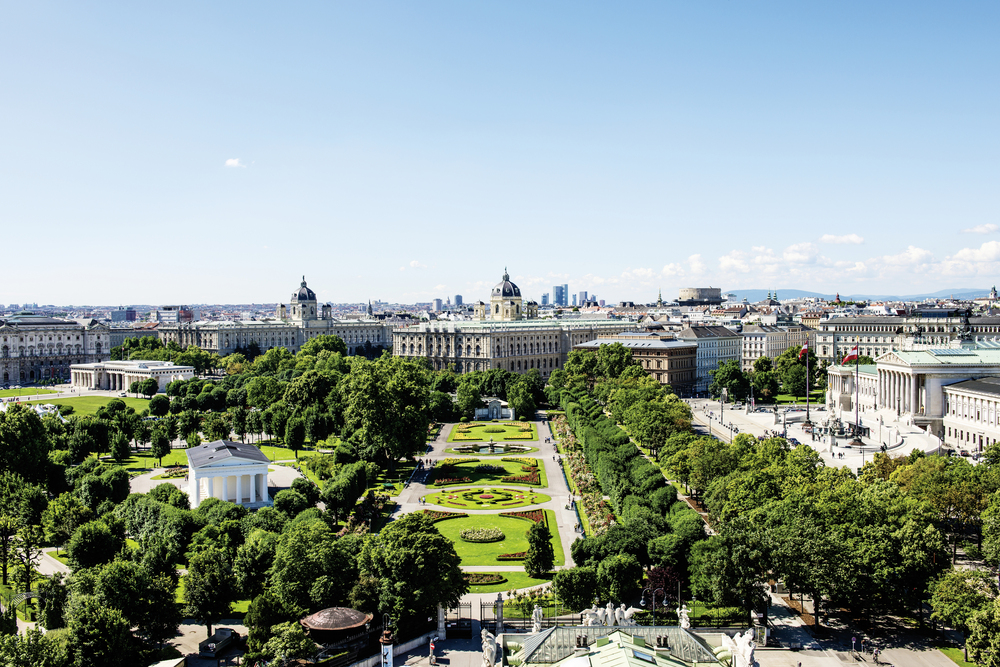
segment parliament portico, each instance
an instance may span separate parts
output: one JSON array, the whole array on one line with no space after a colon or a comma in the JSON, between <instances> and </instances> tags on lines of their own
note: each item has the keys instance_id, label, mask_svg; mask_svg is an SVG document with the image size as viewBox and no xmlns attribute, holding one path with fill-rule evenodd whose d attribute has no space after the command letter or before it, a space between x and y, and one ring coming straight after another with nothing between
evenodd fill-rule
<instances>
[{"instance_id":1,"label":"parliament portico","mask_svg":"<svg viewBox=\"0 0 1000 667\"><path fill-rule=\"evenodd\" d=\"M945 417L949 410L947 393L950 386L967 381L1000 376L1000 344L989 341L977 343L966 342L965 346L915 351L893 350L879 356L875 365L856 369L853 365L831 366L828 370L827 404L845 411L854 411L855 377L859 379L858 390L859 405L863 409L871 409L904 418L940 437L946 437Z\"/></svg>"}]
</instances>

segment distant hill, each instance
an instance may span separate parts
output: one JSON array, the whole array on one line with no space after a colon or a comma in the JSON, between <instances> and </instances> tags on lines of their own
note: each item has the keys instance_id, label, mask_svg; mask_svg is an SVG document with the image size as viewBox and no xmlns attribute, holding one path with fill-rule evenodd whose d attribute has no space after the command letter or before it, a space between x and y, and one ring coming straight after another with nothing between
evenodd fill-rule
<instances>
[{"instance_id":1,"label":"distant hill","mask_svg":"<svg viewBox=\"0 0 1000 667\"><path fill-rule=\"evenodd\" d=\"M840 294L841 299L847 301L917 301L929 298L941 298L954 297L960 299L970 299L988 295L990 288L981 289L967 288L945 289L932 293L905 295L875 294ZM831 300L835 298L836 294L826 294L794 289L777 289L778 300L795 299L810 297ZM774 290L760 289L724 290L724 293L732 292L737 295L737 300L745 299L752 303L766 299L770 290L773 296Z\"/></svg>"}]
</instances>

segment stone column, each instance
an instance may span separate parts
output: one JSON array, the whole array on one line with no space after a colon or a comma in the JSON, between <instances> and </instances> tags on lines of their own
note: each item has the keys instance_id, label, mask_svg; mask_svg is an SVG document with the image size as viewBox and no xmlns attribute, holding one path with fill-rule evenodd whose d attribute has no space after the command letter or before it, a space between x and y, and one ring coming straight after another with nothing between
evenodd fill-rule
<instances>
[{"instance_id":1,"label":"stone column","mask_svg":"<svg viewBox=\"0 0 1000 667\"><path fill-rule=\"evenodd\" d=\"M210 476L206 479L207 485L207 497L214 497L215 492L214 487L214 476Z\"/></svg>"},{"instance_id":2,"label":"stone column","mask_svg":"<svg viewBox=\"0 0 1000 667\"><path fill-rule=\"evenodd\" d=\"M243 496L242 485L243 475L235 475L236 487L236 504L243 504Z\"/></svg>"},{"instance_id":3,"label":"stone column","mask_svg":"<svg viewBox=\"0 0 1000 667\"><path fill-rule=\"evenodd\" d=\"M192 470L192 481L194 501L194 507L196 507L200 504L201 494L201 481L199 478L196 470Z\"/></svg>"},{"instance_id":4,"label":"stone column","mask_svg":"<svg viewBox=\"0 0 1000 667\"><path fill-rule=\"evenodd\" d=\"M256 483L256 475L253 474L248 476L249 477L250 497L249 502L252 504L257 502Z\"/></svg>"},{"instance_id":5,"label":"stone column","mask_svg":"<svg viewBox=\"0 0 1000 667\"><path fill-rule=\"evenodd\" d=\"M267 476L267 472L265 472L260 474L260 496L262 501L268 501L269 499L268 487Z\"/></svg>"}]
</instances>

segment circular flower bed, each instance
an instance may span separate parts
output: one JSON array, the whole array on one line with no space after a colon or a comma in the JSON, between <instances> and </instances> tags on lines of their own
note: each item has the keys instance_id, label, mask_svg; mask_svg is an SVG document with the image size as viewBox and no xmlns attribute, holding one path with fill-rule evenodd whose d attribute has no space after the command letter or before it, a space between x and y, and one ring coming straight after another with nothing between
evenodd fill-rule
<instances>
[{"instance_id":1,"label":"circular flower bed","mask_svg":"<svg viewBox=\"0 0 1000 667\"><path fill-rule=\"evenodd\" d=\"M482 499L492 499L496 496L485 494L487 495L480 495L479 498Z\"/></svg>"},{"instance_id":2,"label":"circular flower bed","mask_svg":"<svg viewBox=\"0 0 1000 667\"><path fill-rule=\"evenodd\" d=\"M467 542L480 543L488 543L501 541L505 539L504 533L500 529L493 527L488 528L472 528L461 531L460 535L461 539Z\"/></svg>"}]
</instances>

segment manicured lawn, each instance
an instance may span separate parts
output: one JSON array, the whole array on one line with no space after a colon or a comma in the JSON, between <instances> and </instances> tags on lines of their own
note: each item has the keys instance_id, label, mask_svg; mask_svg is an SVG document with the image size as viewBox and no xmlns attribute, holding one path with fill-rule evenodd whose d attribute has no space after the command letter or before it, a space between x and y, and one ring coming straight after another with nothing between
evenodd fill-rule
<instances>
[{"instance_id":1,"label":"manicured lawn","mask_svg":"<svg viewBox=\"0 0 1000 667\"><path fill-rule=\"evenodd\" d=\"M152 456L148 450L144 450L137 453L133 451L132 455L127 459L123 460L120 465L135 472L148 471L158 467L159 460ZM168 455L163 457L162 462L162 467L175 466L182 466L186 468L188 464L186 449L172 449ZM102 456L102 460L114 464L114 460Z\"/></svg>"},{"instance_id":2,"label":"manicured lawn","mask_svg":"<svg viewBox=\"0 0 1000 667\"><path fill-rule=\"evenodd\" d=\"M59 392L49 389L26 387L19 390L17 389L10 389L0 390L0 398L24 396L40 395L55 394Z\"/></svg>"},{"instance_id":3,"label":"manicured lawn","mask_svg":"<svg viewBox=\"0 0 1000 667\"><path fill-rule=\"evenodd\" d=\"M531 474L521 469L523 464L519 462L494 459L486 461L479 461L474 458L467 459L463 462L453 466L449 473L438 473L441 469L440 462L434 471L435 480L442 477L460 479L468 477L468 481L453 482L458 485L481 484L494 484L534 486L540 488L547 488L547 482L543 462L531 457L516 456L515 458L523 458L535 461L538 471L540 483L536 485L523 482L503 481L503 476L521 476ZM502 467L506 472L479 472L474 469L483 464ZM439 484L435 483L431 485L437 488Z\"/></svg>"},{"instance_id":4,"label":"manicured lawn","mask_svg":"<svg viewBox=\"0 0 1000 667\"><path fill-rule=\"evenodd\" d=\"M964 654L962 649L943 645L939 645L935 647L955 663L961 667L977 667L977 663L965 661L964 658Z\"/></svg>"},{"instance_id":5,"label":"manicured lawn","mask_svg":"<svg viewBox=\"0 0 1000 667\"><path fill-rule=\"evenodd\" d=\"M434 524L442 534L453 541L464 566L491 565L521 565L524 561L497 561L498 554L524 552L528 547L526 534L531 526L531 521L495 515L479 515L439 521ZM492 527L498 528L506 535L504 540L491 543L472 543L463 541L460 537L461 531L473 527L483 528ZM565 559L555 522L554 514L550 511L546 511L555 557L554 565L558 566L564 564ZM505 590L514 586L508 586L497 590Z\"/></svg>"},{"instance_id":6,"label":"manicured lawn","mask_svg":"<svg viewBox=\"0 0 1000 667\"><path fill-rule=\"evenodd\" d=\"M467 509L499 509L506 511L547 502L551 499L548 495L535 492L530 489L512 489L481 487L476 488L462 487L454 489L447 489L440 492L424 496L426 502L452 508ZM495 497L500 494L504 494L503 500ZM482 498L483 494L494 498Z\"/></svg>"},{"instance_id":7,"label":"manicured lawn","mask_svg":"<svg viewBox=\"0 0 1000 667\"><path fill-rule=\"evenodd\" d=\"M27 401L27 403L38 404L51 404L59 406L73 406L75 415L91 415L96 413L98 409L112 400L123 400L127 406L134 408L137 413L148 408L149 403L148 399L126 397L121 398L98 396L84 396L72 398L63 398L52 400L43 400Z\"/></svg>"},{"instance_id":8,"label":"manicured lawn","mask_svg":"<svg viewBox=\"0 0 1000 667\"><path fill-rule=\"evenodd\" d=\"M492 438L496 442L510 441L515 443L521 441L537 441L537 424L533 422L472 422L468 424L456 424L452 429L448 438L448 443L487 442ZM526 432L522 433L520 424L528 424L531 428L530 437L523 437L530 435ZM469 426L469 434L460 434L458 429ZM487 428L500 430L496 432L486 432ZM511 427L506 424L517 424Z\"/></svg>"},{"instance_id":9,"label":"manicured lawn","mask_svg":"<svg viewBox=\"0 0 1000 667\"><path fill-rule=\"evenodd\" d=\"M507 572L496 572L508 580L500 584L480 585L474 585L470 586L470 593L489 593L504 592L509 590L530 588L550 583L551 576L543 578L535 578L529 577L524 571L511 571ZM507 613L507 607L505 604L505 616Z\"/></svg>"},{"instance_id":10,"label":"manicured lawn","mask_svg":"<svg viewBox=\"0 0 1000 667\"><path fill-rule=\"evenodd\" d=\"M778 394L775 398L775 403L780 404L791 404L796 403L804 405L806 400L805 396L793 396L789 394ZM825 392L824 390L813 390L810 395L810 404L823 405ZM759 405L765 402L761 400L755 401Z\"/></svg>"}]
</instances>

